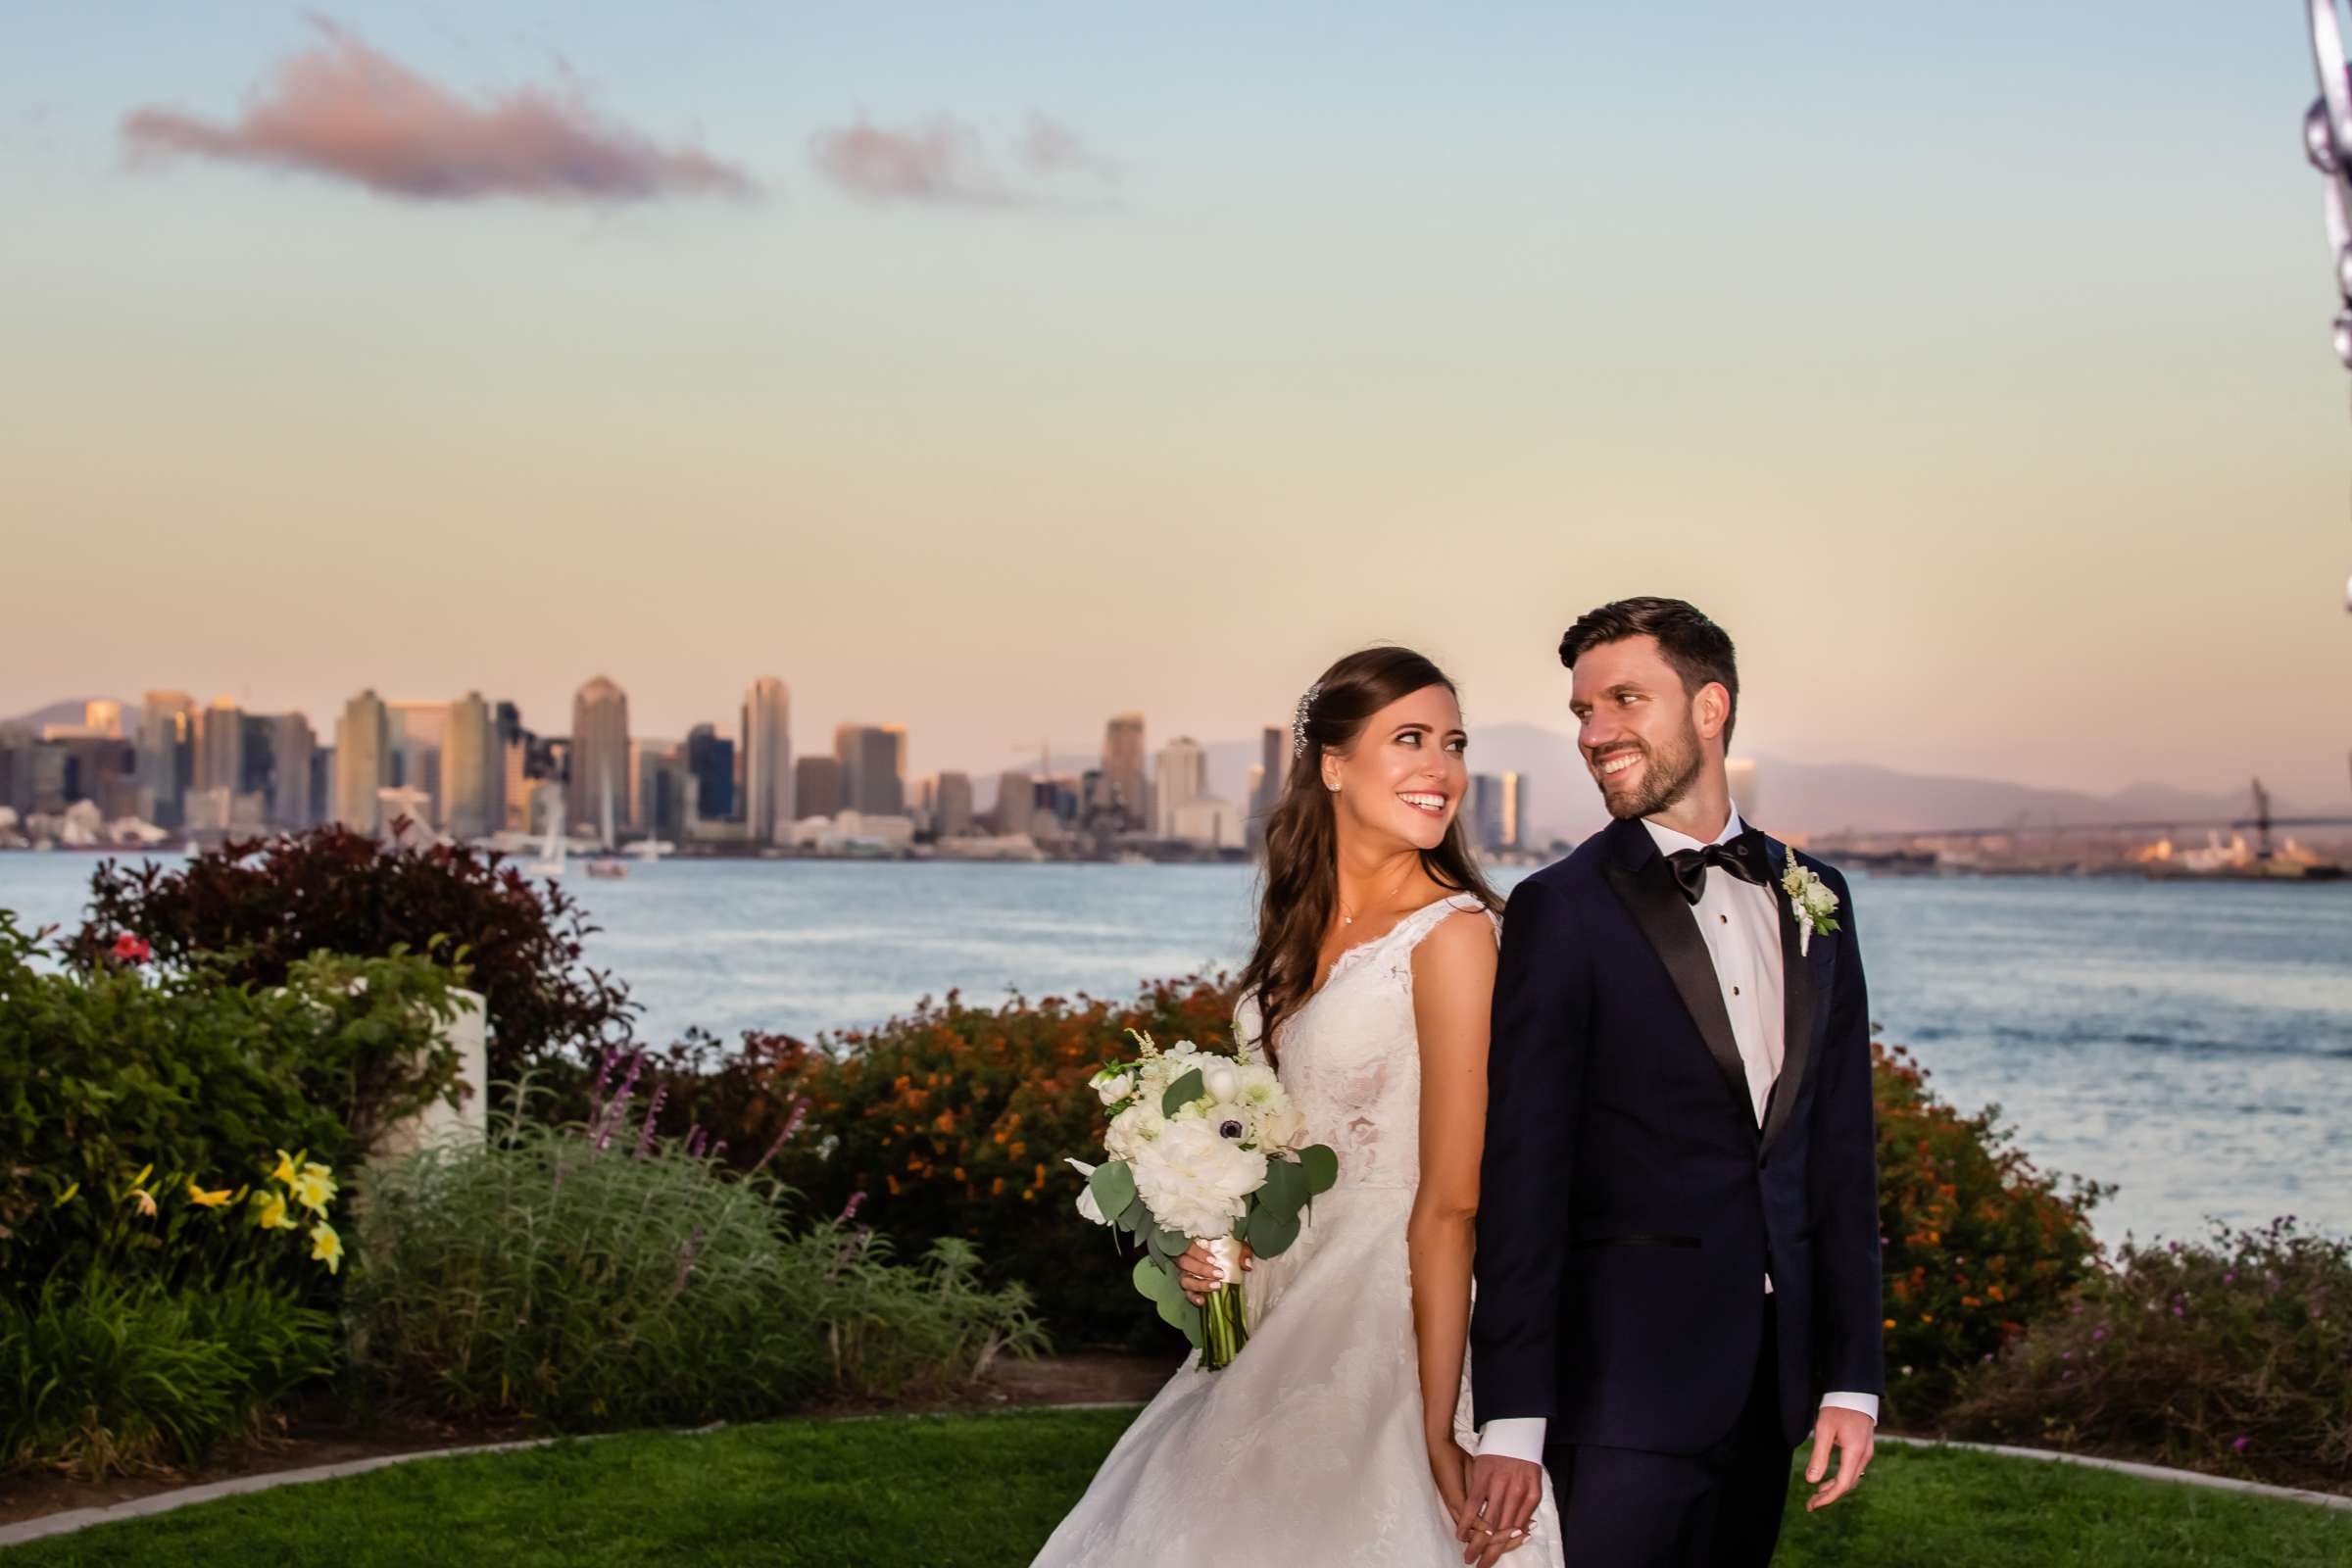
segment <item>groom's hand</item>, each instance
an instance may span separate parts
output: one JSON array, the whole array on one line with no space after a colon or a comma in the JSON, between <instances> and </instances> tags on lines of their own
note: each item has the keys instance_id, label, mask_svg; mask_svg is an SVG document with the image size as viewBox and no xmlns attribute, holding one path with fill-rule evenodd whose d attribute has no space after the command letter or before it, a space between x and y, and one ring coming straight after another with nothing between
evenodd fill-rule
<instances>
[{"instance_id":1,"label":"groom's hand","mask_svg":"<svg viewBox=\"0 0 2352 1568\"><path fill-rule=\"evenodd\" d=\"M1464 1563L1477 1563L1493 1544L1507 1544L1505 1549L1521 1542L1542 1495L1543 1467L1536 1462L1499 1455L1480 1454L1470 1460L1463 1503L1456 1517L1457 1540L1466 1544Z\"/></svg>"},{"instance_id":2,"label":"groom's hand","mask_svg":"<svg viewBox=\"0 0 2352 1568\"><path fill-rule=\"evenodd\" d=\"M1806 1503L1808 1513L1828 1506L1851 1492L1865 1471L1875 1450L1875 1422L1859 1411L1827 1405L1818 1413L1805 1479L1817 1488ZM1825 1483L1832 1447L1838 1450L1837 1475Z\"/></svg>"}]
</instances>

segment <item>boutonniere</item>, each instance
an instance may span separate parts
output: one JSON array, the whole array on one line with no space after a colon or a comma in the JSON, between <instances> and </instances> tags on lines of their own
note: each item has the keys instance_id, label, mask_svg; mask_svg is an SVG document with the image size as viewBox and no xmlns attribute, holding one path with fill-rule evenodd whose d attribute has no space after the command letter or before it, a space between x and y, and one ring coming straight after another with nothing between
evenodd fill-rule
<instances>
[{"instance_id":1,"label":"boutonniere","mask_svg":"<svg viewBox=\"0 0 2352 1568\"><path fill-rule=\"evenodd\" d=\"M1788 869L1782 878L1781 887L1788 896L1800 932L1800 956L1809 956L1810 940L1815 931L1834 932L1840 929L1835 915L1839 904L1838 896L1813 872L1800 863L1793 850L1788 850Z\"/></svg>"}]
</instances>

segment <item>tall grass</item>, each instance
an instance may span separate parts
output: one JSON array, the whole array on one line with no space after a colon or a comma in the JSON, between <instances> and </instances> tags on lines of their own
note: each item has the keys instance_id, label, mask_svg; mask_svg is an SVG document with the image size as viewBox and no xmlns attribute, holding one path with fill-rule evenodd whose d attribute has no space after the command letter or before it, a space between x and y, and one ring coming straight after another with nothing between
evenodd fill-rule
<instances>
[{"instance_id":1,"label":"tall grass","mask_svg":"<svg viewBox=\"0 0 2352 1568\"><path fill-rule=\"evenodd\" d=\"M152 1282L130 1284L99 1277L73 1288L55 1281L30 1299L0 1298L0 1468L43 1465L90 1477L150 1466L169 1457L194 1463L218 1441L250 1429L261 1414L300 1384L332 1369L335 1326L328 1313L299 1305L286 1288L254 1282L173 1292Z\"/></svg>"},{"instance_id":2,"label":"tall grass","mask_svg":"<svg viewBox=\"0 0 2352 1568\"><path fill-rule=\"evenodd\" d=\"M898 1395L970 1375L1001 1352L1032 1353L1044 1341L1020 1288L981 1289L973 1250L958 1241L937 1243L912 1266L895 1263L884 1241L843 1220L796 1218L791 1194L760 1172L739 1177L699 1146L661 1137L622 1092L586 1126L550 1127L524 1114L525 1093L482 1146L426 1152L372 1176L360 1206L358 1267L350 1288L354 1363L367 1387L466 1418L526 1417L565 1428L748 1418L788 1411L829 1395Z\"/></svg>"}]
</instances>

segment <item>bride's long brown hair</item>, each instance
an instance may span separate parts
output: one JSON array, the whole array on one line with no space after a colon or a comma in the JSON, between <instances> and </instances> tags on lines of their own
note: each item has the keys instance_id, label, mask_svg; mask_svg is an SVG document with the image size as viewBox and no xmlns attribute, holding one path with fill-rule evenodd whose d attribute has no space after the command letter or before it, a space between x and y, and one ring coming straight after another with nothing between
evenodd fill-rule
<instances>
[{"instance_id":1,"label":"bride's long brown hair","mask_svg":"<svg viewBox=\"0 0 2352 1568\"><path fill-rule=\"evenodd\" d=\"M1264 827L1265 861L1255 948L1240 979L1244 994L1255 994L1260 1015L1258 1042L1270 1061L1277 1028L1312 996L1318 976L1320 947L1338 904L1336 801L1322 783L1321 764L1325 751L1343 755L1350 751L1372 715L1405 696L1437 684L1459 697L1452 681L1426 657L1401 647L1374 647L1342 658L1321 675L1304 715L1305 746L1298 752ZM1478 896L1493 910L1502 903L1482 877L1458 811L1438 847L1419 852L1423 870L1439 886Z\"/></svg>"}]
</instances>

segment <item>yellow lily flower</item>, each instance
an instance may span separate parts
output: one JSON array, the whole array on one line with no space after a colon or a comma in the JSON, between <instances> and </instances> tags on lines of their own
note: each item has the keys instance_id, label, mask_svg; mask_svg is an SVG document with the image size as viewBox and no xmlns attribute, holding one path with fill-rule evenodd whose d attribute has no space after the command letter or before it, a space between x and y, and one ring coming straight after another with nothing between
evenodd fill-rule
<instances>
[{"instance_id":1,"label":"yellow lily flower","mask_svg":"<svg viewBox=\"0 0 2352 1568\"><path fill-rule=\"evenodd\" d=\"M199 1207L218 1208L232 1200L232 1195L229 1189L210 1190L202 1189L191 1177L188 1187L190 1200Z\"/></svg>"},{"instance_id":2,"label":"yellow lily flower","mask_svg":"<svg viewBox=\"0 0 2352 1568\"><path fill-rule=\"evenodd\" d=\"M132 1179L131 1187L135 1189L144 1186L155 1169L151 1161Z\"/></svg>"},{"instance_id":3,"label":"yellow lily flower","mask_svg":"<svg viewBox=\"0 0 2352 1568\"><path fill-rule=\"evenodd\" d=\"M338 1273L343 1251L343 1245L337 1232L327 1223L320 1221L310 1232L313 1245L312 1258L325 1263L330 1274Z\"/></svg>"},{"instance_id":4,"label":"yellow lily flower","mask_svg":"<svg viewBox=\"0 0 2352 1568\"><path fill-rule=\"evenodd\" d=\"M337 1192L337 1185L329 1168L315 1161L305 1164L291 1185L294 1198L301 1205L315 1213L322 1213Z\"/></svg>"},{"instance_id":5,"label":"yellow lily flower","mask_svg":"<svg viewBox=\"0 0 2352 1568\"><path fill-rule=\"evenodd\" d=\"M57 1206L61 1207L70 1202L77 1196L80 1188L80 1182L76 1181L70 1185L60 1196L57 1200Z\"/></svg>"},{"instance_id":6,"label":"yellow lily flower","mask_svg":"<svg viewBox=\"0 0 2352 1568\"><path fill-rule=\"evenodd\" d=\"M159 1212L153 1196L143 1189L135 1188L127 1196L135 1200L142 1217L153 1217Z\"/></svg>"},{"instance_id":7,"label":"yellow lily flower","mask_svg":"<svg viewBox=\"0 0 2352 1568\"><path fill-rule=\"evenodd\" d=\"M290 1186L296 1179L297 1172L293 1158L281 1149L277 1151L277 1163L267 1179Z\"/></svg>"},{"instance_id":8,"label":"yellow lily flower","mask_svg":"<svg viewBox=\"0 0 2352 1568\"><path fill-rule=\"evenodd\" d=\"M258 1212L256 1222L258 1227L265 1230L297 1229L297 1224L288 1214L286 1202L282 1195L272 1192L257 1195Z\"/></svg>"}]
</instances>

